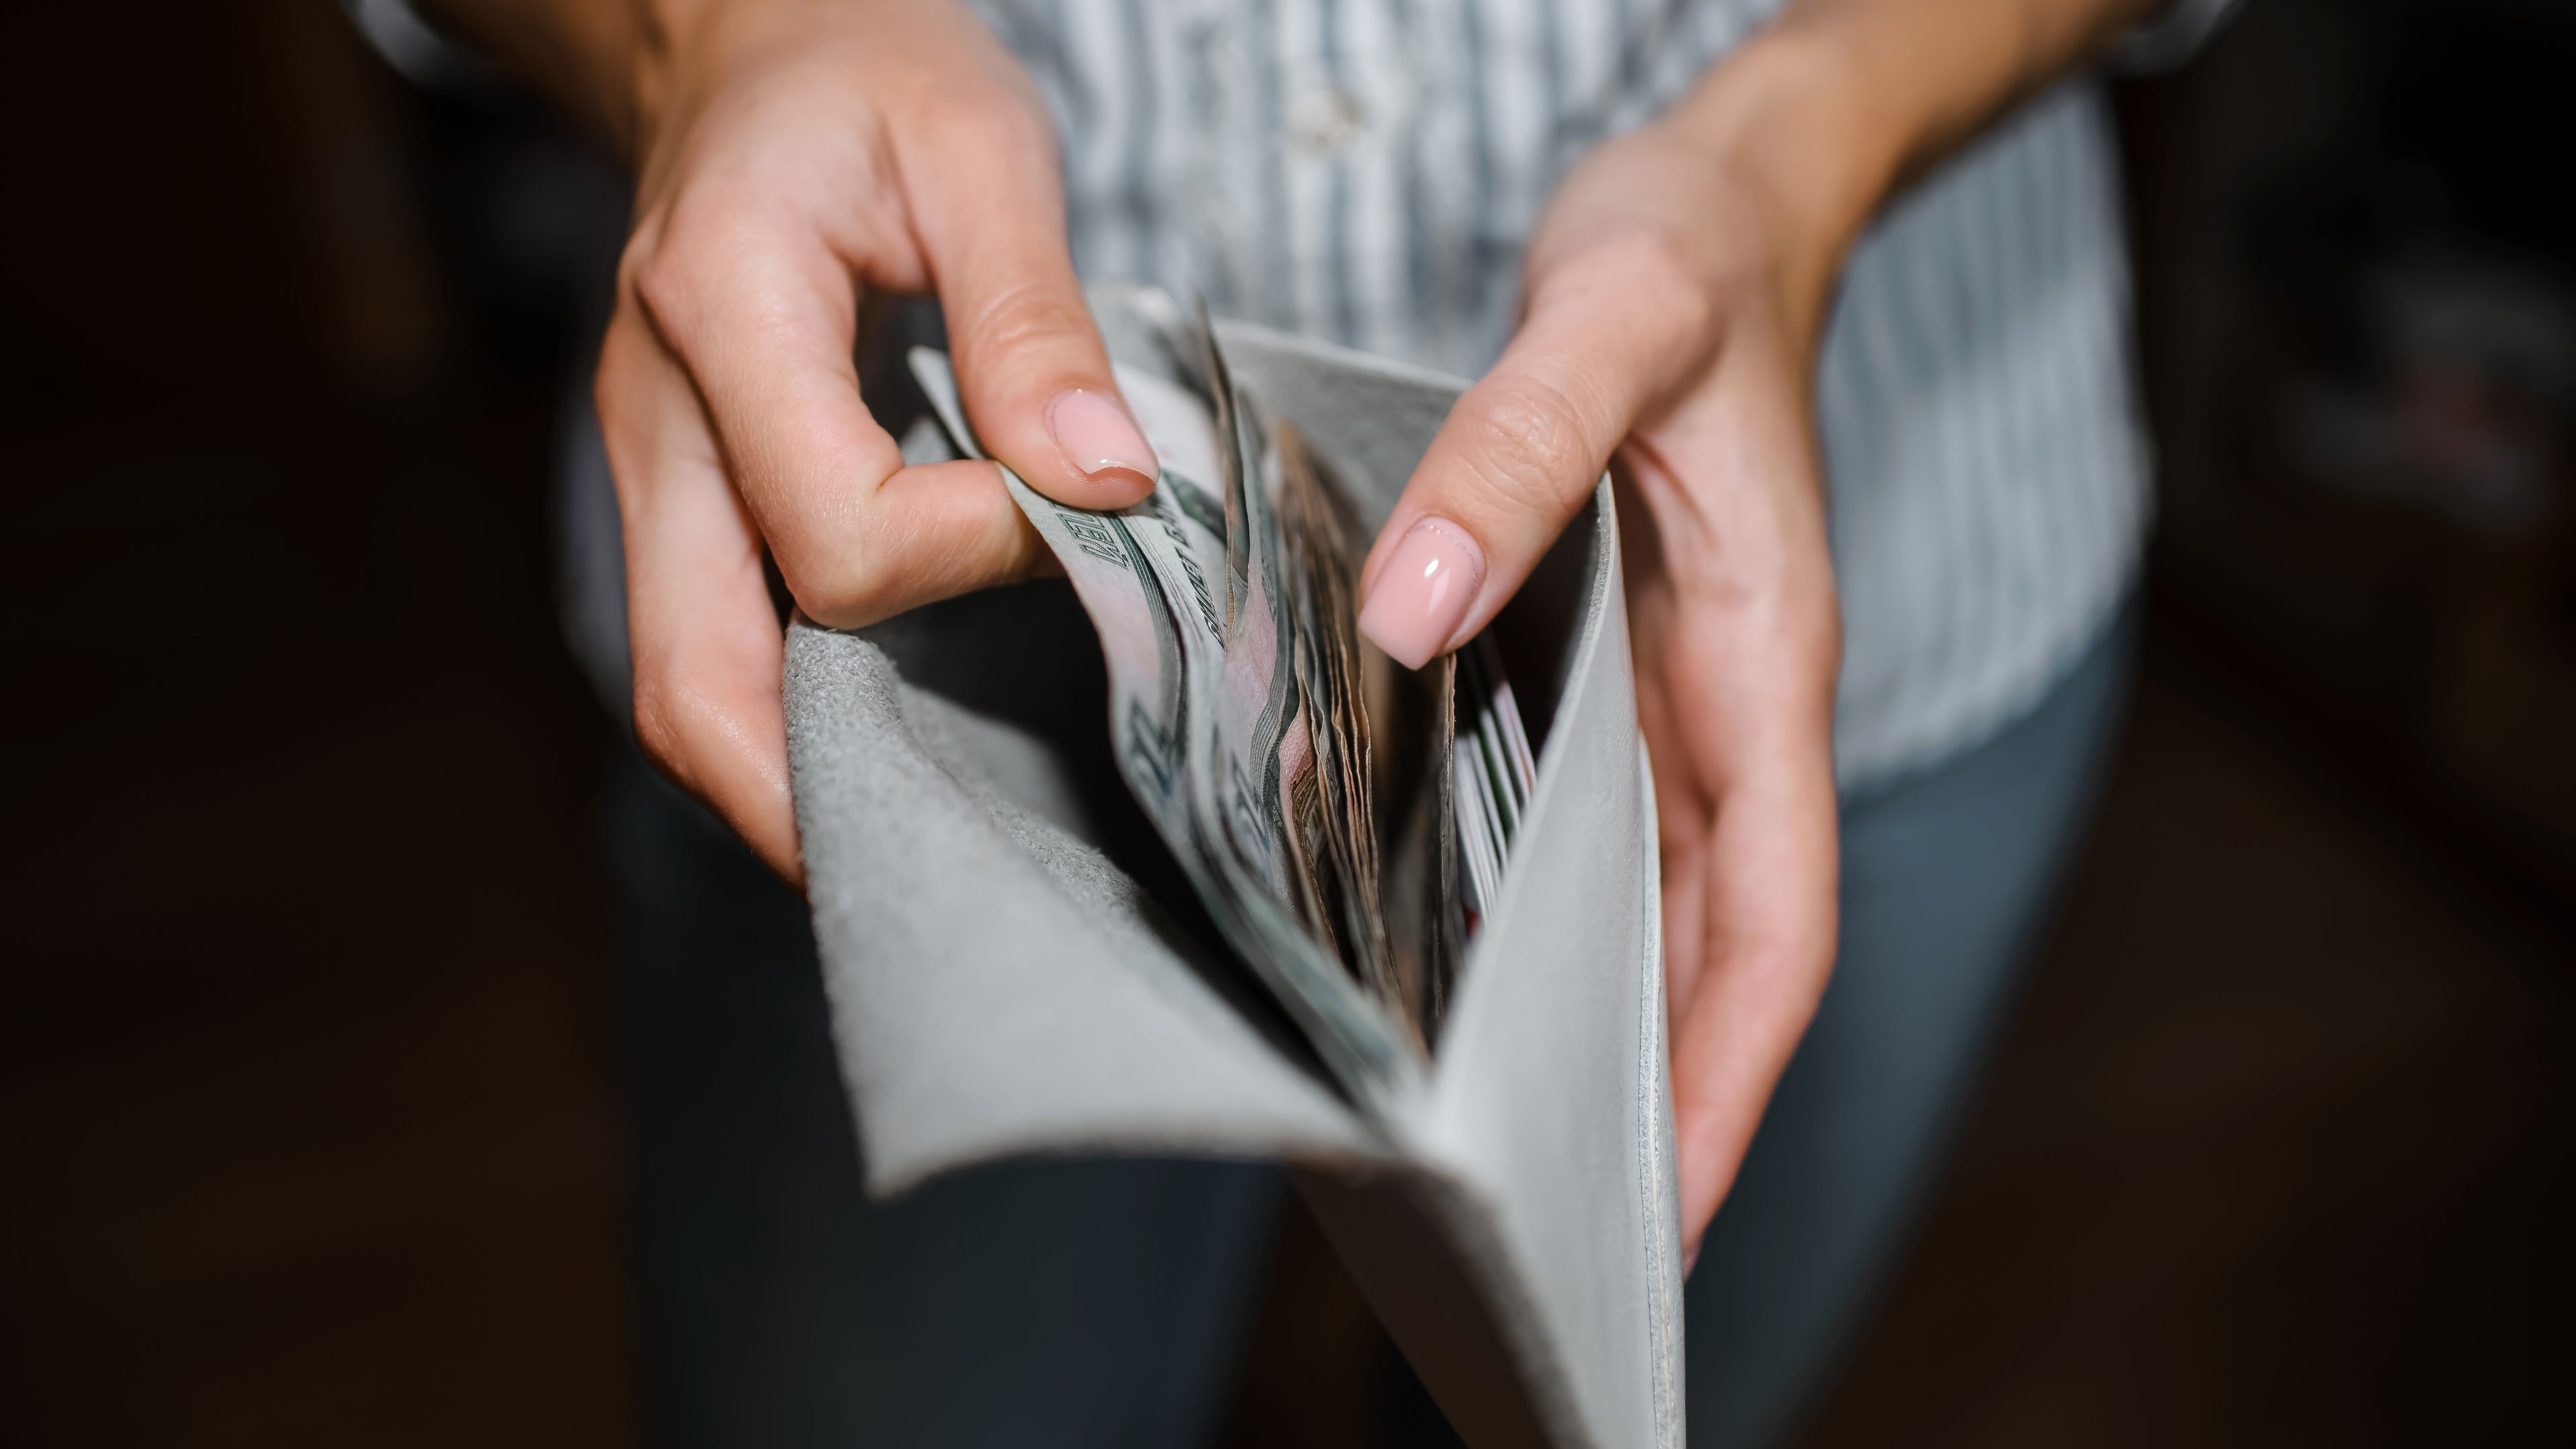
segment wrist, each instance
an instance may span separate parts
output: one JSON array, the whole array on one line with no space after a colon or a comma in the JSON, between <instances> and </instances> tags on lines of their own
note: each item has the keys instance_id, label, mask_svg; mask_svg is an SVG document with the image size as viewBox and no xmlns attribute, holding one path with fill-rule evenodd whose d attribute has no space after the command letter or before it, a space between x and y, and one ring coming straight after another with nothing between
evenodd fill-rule
<instances>
[{"instance_id":1,"label":"wrist","mask_svg":"<svg viewBox=\"0 0 2576 1449\"><path fill-rule=\"evenodd\" d=\"M826 0L634 0L632 41L616 74L626 97L631 149L640 170L650 171L656 142L673 131L675 117L701 104L749 54L767 46L835 7Z\"/></svg>"},{"instance_id":2,"label":"wrist","mask_svg":"<svg viewBox=\"0 0 2576 1449\"><path fill-rule=\"evenodd\" d=\"M810 77L818 65L834 72L829 87L883 97L885 82L910 81L915 92L937 88L918 84L929 74L949 78L949 67L962 63L989 71L999 51L980 19L956 0L637 0L638 40L629 69L634 121L632 153L648 192L666 147L690 130L695 114L724 92L745 85L758 92L769 77L801 67Z\"/></svg>"},{"instance_id":3,"label":"wrist","mask_svg":"<svg viewBox=\"0 0 2576 1449\"><path fill-rule=\"evenodd\" d=\"M1746 192L1763 198L1795 282L1820 303L1844 254L1891 190L1967 139L2015 99L2031 94L2163 0L1793 0L1780 16L1707 74L1665 120L1730 171Z\"/></svg>"},{"instance_id":4,"label":"wrist","mask_svg":"<svg viewBox=\"0 0 2576 1449\"><path fill-rule=\"evenodd\" d=\"M1907 155L1903 127L1889 108L1875 100L1855 59L1830 36L1775 30L1746 43L1697 85L1661 122L1708 160L1740 203L1759 214L1753 223L1765 237L1786 306L1802 323L1817 324L1845 255L1898 176Z\"/></svg>"}]
</instances>

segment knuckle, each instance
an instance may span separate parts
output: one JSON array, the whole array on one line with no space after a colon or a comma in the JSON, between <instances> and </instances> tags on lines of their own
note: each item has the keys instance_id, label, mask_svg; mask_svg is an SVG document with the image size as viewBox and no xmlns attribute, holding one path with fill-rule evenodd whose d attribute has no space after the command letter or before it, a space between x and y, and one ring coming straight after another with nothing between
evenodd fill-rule
<instances>
[{"instance_id":1,"label":"knuckle","mask_svg":"<svg viewBox=\"0 0 2576 1449\"><path fill-rule=\"evenodd\" d=\"M1669 330L1682 336L1695 336L1707 330L1716 313L1715 293L1706 276L1700 251L1689 238L1659 226L1631 234L1613 245L1608 261L1618 274L1627 276L1639 295L1651 298Z\"/></svg>"},{"instance_id":2,"label":"knuckle","mask_svg":"<svg viewBox=\"0 0 2576 1449\"><path fill-rule=\"evenodd\" d=\"M640 235L628 248L620 268L621 294L632 298L644 317L658 329L669 332L683 315L694 281L684 248L669 245L658 235L649 242Z\"/></svg>"},{"instance_id":3,"label":"knuckle","mask_svg":"<svg viewBox=\"0 0 2576 1449\"><path fill-rule=\"evenodd\" d=\"M959 339L963 350L979 356L1008 356L1033 345L1045 345L1087 333L1093 321L1078 292L1039 281L1025 279L1011 283L980 300L972 315L963 319Z\"/></svg>"},{"instance_id":4,"label":"knuckle","mask_svg":"<svg viewBox=\"0 0 2576 1449\"><path fill-rule=\"evenodd\" d=\"M1711 257L1709 243L1670 226L1654 225L1621 230L1590 241L1542 275L1533 305L1562 305L1596 313L1615 311L1652 353L1682 346L1695 350L1712 337L1724 312L1722 298L1732 286L1721 263Z\"/></svg>"},{"instance_id":5,"label":"knuckle","mask_svg":"<svg viewBox=\"0 0 2576 1449\"><path fill-rule=\"evenodd\" d=\"M692 188L674 200L656 226L637 233L621 260L621 287L662 335L676 344L702 320L755 285L762 272L760 261L782 250L779 239L789 230L789 221L775 202L734 188Z\"/></svg>"},{"instance_id":6,"label":"knuckle","mask_svg":"<svg viewBox=\"0 0 2576 1449\"><path fill-rule=\"evenodd\" d=\"M659 249L666 228L664 212L658 208L642 218L629 235L620 252L617 267L617 283L621 297L634 295L640 273L648 266Z\"/></svg>"},{"instance_id":7,"label":"knuckle","mask_svg":"<svg viewBox=\"0 0 2576 1449\"><path fill-rule=\"evenodd\" d=\"M1588 488L1601 467L1578 404L1563 389L1541 378L1520 375L1490 380L1478 414L1478 469L1490 491L1516 506L1534 512L1552 509L1569 491Z\"/></svg>"},{"instance_id":8,"label":"knuckle","mask_svg":"<svg viewBox=\"0 0 2576 1449\"><path fill-rule=\"evenodd\" d=\"M927 98L919 118L921 134L934 141L942 153L983 159L1026 158L1053 163L1058 142L1051 122L1019 96L997 88L980 86L941 92Z\"/></svg>"},{"instance_id":9,"label":"knuckle","mask_svg":"<svg viewBox=\"0 0 2576 1449\"><path fill-rule=\"evenodd\" d=\"M1601 243L1601 264L1628 277L1640 290L1659 293L1689 292L1699 290L1700 257L1705 248L1668 226L1656 225L1622 232Z\"/></svg>"},{"instance_id":10,"label":"knuckle","mask_svg":"<svg viewBox=\"0 0 2576 1449\"><path fill-rule=\"evenodd\" d=\"M887 605L901 582L871 547L849 546L829 550L821 560L779 558L780 576L800 610L817 623L829 628L858 628L877 622L893 611Z\"/></svg>"},{"instance_id":11,"label":"knuckle","mask_svg":"<svg viewBox=\"0 0 2576 1449\"><path fill-rule=\"evenodd\" d=\"M652 764L667 777L686 788L692 780L686 757L685 732L678 717L678 699L664 672L649 667L639 660L636 668L632 697L633 720L638 744Z\"/></svg>"},{"instance_id":12,"label":"knuckle","mask_svg":"<svg viewBox=\"0 0 2576 1449\"><path fill-rule=\"evenodd\" d=\"M640 297L645 277L663 265L671 230L672 206L667 200L642 216L628 237L619 255L617 277L620 297Z\"/></svg>"}]
</instances>

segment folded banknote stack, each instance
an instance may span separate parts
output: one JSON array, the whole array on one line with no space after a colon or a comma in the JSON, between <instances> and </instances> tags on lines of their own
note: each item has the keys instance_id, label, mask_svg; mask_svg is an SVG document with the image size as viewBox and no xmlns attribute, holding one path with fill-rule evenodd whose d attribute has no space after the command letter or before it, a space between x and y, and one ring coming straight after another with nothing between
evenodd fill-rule
<instances>
[{"instance_id":1,"label":"folded banknote stack","mask_svg":"<svg viewBox=\"0 0 2576 1449\"><path fill-rule=\"evenodd\" d=\"M1476 639L1463 668L1447 657L1418 674L1402 669L1357 633L1358 573L1366 538L1350 489L1333 463L1288 419L1269 419L1254 391L1236 388L1205 317L1177 317L1158 293L1139 303L1117 378L1162 466L1152 495L1128 510L1094 513L1053 502L1006 472L1010 492L1053 551L1100 636L1109 676L1112 747L1123 778L1194 885L1199 902L1349 1091L1366 1097L1409 1090L1432 1046L1466 943L1497 892L1513 829L1536 778L1524 728L1493 642ZM910 366L955 447L981 457L944 354L916 348Z\"/></svg>"},{"instance_id":2,"label":"folded banknote stack","mask_svg":"<svg viewBox=\"0 0 2576 1449\"><path fill-rule=\"evenodd\" d=\"M935 1173L1029 1152L1259 1156L1281 1159L1422 1378L1471 1444L1681 1444L1679 1281L1650 799L1636 726L1607 484L1484 636L1419 672L1402 669L1356 633L1360 559L1460 386L1417 369L1198 314L1147 288L1095 287L1092 298L1123 392L1162 464L1152 496L1114 513L1072 509L1002 476L1067 577L954 600L851 634L793 626L787 680L794 781L816 927L873 1190L896 1193ZM927 414L904 438L908 458L981 455L943 354L915 346L903 361Z\"/></svg>"}]
</instances>

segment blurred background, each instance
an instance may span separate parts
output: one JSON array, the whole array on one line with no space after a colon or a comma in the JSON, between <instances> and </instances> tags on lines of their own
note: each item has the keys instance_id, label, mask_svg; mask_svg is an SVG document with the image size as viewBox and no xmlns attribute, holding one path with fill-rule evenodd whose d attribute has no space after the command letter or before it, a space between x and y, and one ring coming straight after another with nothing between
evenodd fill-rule
<instances>
[{"instance_id":1,"label":"blurred background","mask_svg":"<svg viewBox=\"0 0 2576 1449\"><path fill-rule=\"evenodd\" d=\"M559 642L549 511L562 399L582 381L625 206L616 164L493 75L424 43L393 7L314 0L139 0L19 10L0 134L13 137L0 307L0 739L18 761L0 869L0 1442L35 1444L628 1444L643 1438L624 1270L623 1146L594 797L624 744ZM2142 681L2106 800L2068 901L1930 1221L1810 1439L1812 1445L2575 1443L2576 1281L2576 170L2576 9L2554 0L2257 0L2185 70L2120 89L2145 381L2162 464ZM1228 1413L1231 1444L1393 1443L1412 1437L1402 1371L1317 1236L1291 1209Z\"/></svg>"}]
</instances>

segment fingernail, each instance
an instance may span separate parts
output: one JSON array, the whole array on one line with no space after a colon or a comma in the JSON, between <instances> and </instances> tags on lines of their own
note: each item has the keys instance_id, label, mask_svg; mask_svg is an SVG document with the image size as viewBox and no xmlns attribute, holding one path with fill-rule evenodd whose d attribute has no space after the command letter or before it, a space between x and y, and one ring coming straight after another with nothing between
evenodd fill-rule
<instances>
[{"instance_id":1,"label":"fingernail","mask_svg":"<svg viewBox=\"0 0 2576 1449\"><path fill-rule=\"evenodd\" d=\"M1123 407L1110 396L1082 389L1069 389L1058 394L1049 405L1047 419L1050 432L1076 470L1095 483L1128 483L1151 488L1160 471L1156 455Z\"/></svg>"},{"instance_id":2,"label":"fingernail","mask_svg":"<svg viewBox=\"0 0 2576 1449\"><path fill-rule=\"evenodd\" d=\"M1441 518L1423 518L1411 528L1380 575L1357 621L1360 631L1408 669L1418 669L1442 651L1459 628L1473 602L1485 568L1480 548L1465 531Z\"/></svg>"}]
</instances>

